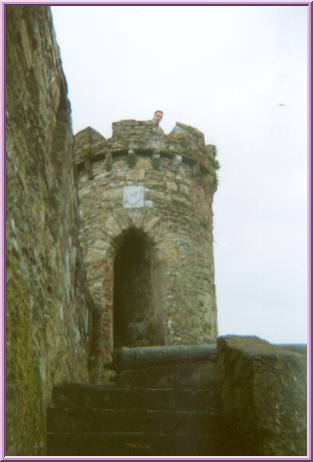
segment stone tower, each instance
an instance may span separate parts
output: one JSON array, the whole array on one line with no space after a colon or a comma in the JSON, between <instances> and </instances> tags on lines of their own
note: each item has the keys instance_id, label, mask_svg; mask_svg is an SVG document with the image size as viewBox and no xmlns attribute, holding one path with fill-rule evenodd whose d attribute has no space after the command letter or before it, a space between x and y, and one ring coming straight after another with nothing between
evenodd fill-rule
<instances>
[{"instance_id":1,"label":"stone tower","mask_svg":"<svg viewBox=\"0 0 313 462\"><path fill-rule=\"evenodd\" d=\"M149 121L124 120L113 124L113 137L107 140L90 127L83 130L75 136L75 160L77 170L81 220L81 237L89 287L95 305L92 322L93 356L101 361L109 359L113 349L123 346L198 344L210 341L217 337L217 319L214 274L212 208L213 196L217 186L216 171L218 167L215 146L205 144L203 133L179 122L168 136L159 131Z\"/></svg>"}]
</instances>

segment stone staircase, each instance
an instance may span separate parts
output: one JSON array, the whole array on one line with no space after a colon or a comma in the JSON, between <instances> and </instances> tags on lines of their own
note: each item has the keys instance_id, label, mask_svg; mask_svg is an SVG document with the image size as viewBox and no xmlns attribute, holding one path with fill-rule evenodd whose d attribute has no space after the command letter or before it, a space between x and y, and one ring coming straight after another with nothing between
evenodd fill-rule
<instances>
[{"instance_id":1,"label":"stone staircase","mask_svg":"<svg viewBox=\"0 0 313 462\"><path fill-rule=\"evenodd\" d=\"M209 361L205 361L150 367L124 371L116 375L115 384L105 385L64 384L54 388L53 405L48 411L47 455L75 456L176 456L225 455L225 441L222 435L220 407L216 383L215 363L214 358Z\"/></svg>"}]
</instances>

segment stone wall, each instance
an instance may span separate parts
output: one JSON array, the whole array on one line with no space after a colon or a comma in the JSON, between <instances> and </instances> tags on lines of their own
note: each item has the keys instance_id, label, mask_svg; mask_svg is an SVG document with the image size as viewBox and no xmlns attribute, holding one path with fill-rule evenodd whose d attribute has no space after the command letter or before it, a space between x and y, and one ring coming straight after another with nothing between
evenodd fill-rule
<instances>
[{"instance_id":1,"label":"stone wall","mask_svg":"<svg viewBox=\"0 0 313 462\"><path fill-rule=\"evenodd\" d=\"M218 164L215 158L215 147L205 145L203 134L194 128L179 123L168 136L156 129L152 123L127 120L113 124L113 137L107 141L90 127L75 135L81 219L81 236L90 290L98 311L97 323L101 326L94 356L110 358L114 343L114 323L118 322L117 296L114 301L114 283L119 266L115 259L120 257L120 248L132 248L137 240L139 248L142 241L142 260L131 274L134 257L126 258L122 266L128 273L123 276L129 301L124 298L122 311L128 309L126 305L136 300L137 306L129 309L133 316L128 318L124 341L120 337L117 345L190 344L203 343L217 336L217 321L214 277L212 207L213 195L217 185L216 174ZM145 312L140 309L140 299L144 300Z\"/></svg>"},{"instance_id":2,"label":"stone wall","mask_svg":"<svg viewBox=\"0 0 313 462\"><path fill-rule=\"evenodd\" d=\"M6 15L6 67L7 73L6 122L7 282L6 318L6 405L6 455L35 455L44 453L45 439L45 411L50 399L53 384L69 380L82 382L87 381L87 304L78 238L77 192L73 172L71 119L65 79L63 74L58 48L55 41L50 10L43 6L24 6L7 5L5 9Z\"/></svg>"},{"instance_id":3,"label":"stone wall","mask_svg":"<svg viewBox=\"0 0 313 462\"><path fill-rule=\"evenodd\" d=\"M224 429L228 436L228 454L242 456L303 456L307 454L306 439L306 355L304 350L297 349L293 346L286 348L273 345L256 337L227 336L218 338L218 347L217 370L219 387L221 394L224 419Z\"/></svg>"}]
</instances>

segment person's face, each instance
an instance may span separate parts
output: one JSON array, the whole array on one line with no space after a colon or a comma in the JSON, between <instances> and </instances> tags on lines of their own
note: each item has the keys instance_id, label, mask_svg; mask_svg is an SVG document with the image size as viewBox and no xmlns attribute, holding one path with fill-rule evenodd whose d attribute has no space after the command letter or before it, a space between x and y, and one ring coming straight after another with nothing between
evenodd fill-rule
<instances>
[{"instance_id":1,"label":"person's face","mask_svg":"<svg viewBox=\"0 0 313 462\"><path fill-rule=\"evenodd\" d=\"M155 123L159 124L161 121L163 117L163 113L161 112L156 112L154 116L154 119Z\"/></svg>"}]
</instances>

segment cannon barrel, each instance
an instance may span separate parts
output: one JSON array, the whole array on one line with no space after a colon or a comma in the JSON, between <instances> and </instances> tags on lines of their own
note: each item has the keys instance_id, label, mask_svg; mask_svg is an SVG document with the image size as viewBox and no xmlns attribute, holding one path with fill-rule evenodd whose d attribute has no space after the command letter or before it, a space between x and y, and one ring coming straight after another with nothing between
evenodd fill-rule
<instances>
[{"instance_id":1,"label":"cannon barrel","mask_svg":"<svg viewBox=\"0 0 313 462\"><path fill-rule=\"evenodd\" d=\"M130 369L154 366L176 364L181 363L214 360L216 356L216 344L207 344L205 345L197 345L161 346L133 347L121 347L113 352L113 361L109 366L118 371Z\"/></svg>"}]
</instances>

